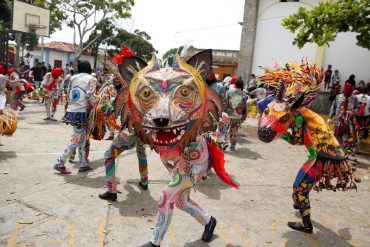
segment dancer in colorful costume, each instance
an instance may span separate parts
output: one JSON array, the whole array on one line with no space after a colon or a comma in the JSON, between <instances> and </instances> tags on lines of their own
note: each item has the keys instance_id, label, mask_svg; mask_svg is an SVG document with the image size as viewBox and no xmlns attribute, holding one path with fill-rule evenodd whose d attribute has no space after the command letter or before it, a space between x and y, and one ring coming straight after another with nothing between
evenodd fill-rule
<instances>
[{"instance_id":1,"label":"dancer in colorful costume","mask_svg":"<svg viewBox=\"0 0 370 247\"><path fill-rule=\"evenodd\" d=\"M355 135L357 138L355 145L355 153L359 153L362 140L367 139L369 134L370 116L370 97L367 93L367 92L366 88L361 88L359 94L354 96L353 97L353 107L352 105L354 115L353 118L353 122L355 131Z\"/></svg>"},{"instance_id":2,"label":"dancer in colorful costume","mask_svg":"<svg viewBox=\"0 0 370 247\"><path fill-rule=\"evenodd\" d=\"M239 79L234 82L233 83L233 79L229 89L226 93L226 103L225 112L228 114L230 123L229 131L230 151L236 151L237 136L238 130L242 123L246 120L247 114L247 104L248 96L243 92L244 82Z\"/></svg>"},{"instance_id":3,"label":"dancer in colorful costume","mask_svg":"<svg viewBox=\"0 0 370 247\"><path fill-rule=\"evenodd\" d=\"M5 109L6 100L6 96L4 92L6 90L5 87L8 80L8 79L5 75L1 74L0 75L0 136L5 135L10 136L16 131L17 125L17 119L15 111L11 109Z\"/></svg>"},{"instance_id":4,"label":"dancer in colorful costume","mask_svg":"<svg viewBox=\"0 0 370 247\"><path fill-rule=\"evenodd\" d=\"M277 65L274 67L265 67L265 74L260 77L260 81L276 88L275 100L266 108L259 121L258 134L260 140L267 143L281 137L293 145L297 144L305 145L309 153L308 159L299 171L293 185L293 192L294 208L299 210L302 217L303 222L289 222L288 226L295 230L310 233L314 232L310 217L311 211L309 195L312 188L320 192L324 188L335 191L338 190L357 189L356 182L361 181L354 176L353 169L335 137L324 120L317 114L307 108L317 95L323 82L323 74L320 70L313 66L308 64L297 64L293 63L288 65L292 70L286 70ZM336 186L330 183L334 177L337 181Z\"/></svg>"},{"instance_id":5,"label":"dancer in colorful costume","mask_svg":"<svg viewBox=\"0 0 370 247\"><path fill-rule=\"evenodd\" d=\"M20 78L18 74L14 69L10 68L11 69L8 69L7 73L9 77L10 83L9 83L11 91L10 100L10 108L16 111L17 111L19 107L22 112L26 107L22 101L22 96L26 93L25 86L26 81L21 79Z\"/></svg>"},{"instance_id":6,"label":"dancer in colorful costume","mask_svg":"<svg viewBox=\"0 0 370 247\"><path fill-rule=\"evenodd\" d=\"M121 122L122 128L119 134L115 137L110 146L104 155L104 160L106 175L108 178L107 187L108 189L105 193L99 194L99 198L106 200L111 200L115 201L117 198L117 180L115 175L116 167L116 158L123 152L136 147L136 151L138 160L140 177L139 186L144 190L148 190L148 163L145 149L145 145L133 131L126 130L127 126L125 122ZM101 127L108 119L115 120L116 118L116 111L113 116L109 112L103 112L104 104L100 107L97 107L97 114L98 118L97 123L97 127L95 130L98 134L103 132ZM117 65L121 65L125 59L133 57L133 52L127 47L125 45L122 49L121 54L116 54L113 58ZM115 91L120 91L122 87L127 87L125 79L117 72L112 72L115 76L113 80ZM107 116L103 120L99 120L99 116L103 115ZM105 90L104 88L108 84L104 84L101 90ZM100 134L101 140L104 134ZM112 68L111 71L115 71Z\"/></svg>"},{"instance_id":7,"label":"dancer in colorful costume","mask_svg":"<svg viewBox=\"0 0 370 247\"><path fill-rule=\"evenodd\" d=\"M50 72L46 74L45 73L44 79L42 83L42 89L45 95L45 103L46 113L47 117L43 120L47 120L58 121L54 118L58 102L59 102L59 97L62 93L63 87L62 83L63 81L61 77L60 77L63 73L63 69L61 68L55 68Z\"/></svg>"},{"instance_id":8,"label":"dancer in colorful costume","mask_svg":"<svg viewBox=\"0 0 370 247\"><path fill-rule=\"evenodd\" d=\"M54 169L64 174L69 174L72 172L64 166L67 160L76 150L78 147L79 151L80 165L79 172L84 172L90 170L91 168L86 160L88 151L86 143L88 141L89 135L88 126L89 110L92 109L95 103L94 95L96 86L96 79L91 76L91 64L87 61L83 60L78 63L78 74L71 78L69 97L69 102L67 110L63 118L63 122L72 125L74 132L70 143L59 157L54 165Z\"/></svg>"},{"instance_id":9,"label":"dancer in colorful costume","mask_svg":"<svg viewBox=\"0 0 370 247\"><path fill-rule=\"evenodd\" d=\"M334 123L334 135L339 142L342 143L342 147L345 148L348 144L348 133L347 116L347 112L345 109L346 99L343 94L343 93L336 95L335 99L332 104L329 114L327 123L329 124L332 122L332 118L334 118L333 125Z\"/></svg>"},{"instance_id":10,"label":"dancer in colorful costume","mask_svg":"<svg viewBox=\"0 0 370 247\"><path fill-rule=\"evenodd\" d=\"M117 93L112 81L106 81L102 86L97 94L99 99L97 103L96 110L96 115L95 128L93 134L95 140L101 140L105 137L105 133L109 131L109 135L105 140L113 140L115 132L116 127L116 119L114 114L113 101Z\"/></svg>"},{"instance_id":11,"label":"dancer in colorful costume","mask_svg":"<svg viewBox=\"0 0 370 247\"><path fill-rule=\"evenodd\" d=\"M119 71L130 85L122 89L117 96L115 106L115 113L121 112L122 123L127 123L129 130L134 130L136 135L144 142L148 144L158 152L163 163L170 173L173 179L163 191L158 204L158 212L154 232L149 242L142 247L159 246L170 224L174 206L188 213L204 226L202 241L211 241L216 224L216 219L210 215L190 199L190 191L200 179L207 175L213 166L217 175L231 186L237 187L225 170L223 153L211 140L203 135L203 129L211 127L215 124L212 119L220 119L222 106L221 101L215 91L206 85L205 80L210 75L212 60L212 50L206 50L195 55L185 62L177 55L172 67L160 68L154 56L149 64L136 57L126 58L119 67Z\"/></svg>"}]
</instances>

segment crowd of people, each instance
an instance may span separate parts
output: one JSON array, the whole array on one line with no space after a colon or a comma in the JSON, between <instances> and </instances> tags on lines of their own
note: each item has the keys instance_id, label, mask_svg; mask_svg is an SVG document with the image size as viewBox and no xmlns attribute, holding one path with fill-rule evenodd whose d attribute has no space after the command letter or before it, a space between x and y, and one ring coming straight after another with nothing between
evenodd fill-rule
<instances>
[{"instance_id":1,"label":"crowd of people","mask_svg":"<svg viewBox=\"0 0 370 247\"><path fill-rule=\"evenodd\" d=\"M325 80L324 90L330 90L330 94L329 99L332 105L329 113L328 124L333 122L335 135L342 145L345 150L354 151L355 153L359 153L361 144L368 137L370 121L370 80L366 85L364 80L360 80L356 85L355 75L351 74L344 84L343 91L340 82L339 71L336 69L332 75L331 65L328 65L327 69L325 72Z\"/></svg>"},{"instance_id":2,"label":"crowd of people","mask_svg":"<svg viewBox=\"0 0 370 247\"><path fill-rule=\"evenodd\" d=\"M108 139L112 141L104 156L104 163L107 179L107 191L98 196L105 200L117 200L117 183L115 175L115 160L122 152L136 147L140 177L139 187L148 190L148 163L144 145L150 146L157 152L174 179L163 191L158 208L157 222L150 242L142 247L159 246L168 228L174 205L187 212L204 225L202 239L206 242L211 241L217 221L197 204L190 199L190 191L197 181L204 179L213 167L217 175L230 186L237 187L224 168L223 152L228 148L234 153L237 149L238 132L242 123L247 119L248 107L254 105L257 110L257 116L260 120L258 134L261 141L268 142L280 136L291 144L305 144L310 154L310 158L300 171L293 189L294 206L302 215L302 223L291 222L287 225L296 230L311 233L313 229L310 218L310 208L308 195L314 184L322 180L328 173L323 173L316 177L311 174L321 167L325 171L330 165L337 172L345 172L337 187L345 189L350 180L350 188L355 187L355 181L348 161L326 124L319 121L314 123L317 127L313 129L304 126L316 114L306 108L317 94L321 85L319 81L323 79L325 90L340 83L338 70L332 75L330 65L322 79L316 68L305 65L288 64L272 73L273 83L252 74L247 82L232 75L219 82L211 68L211 59L196 63L190 58L186 63L179 58L172 69L159 68L153 59L148 65L142 60L132 56L124 57L117 63L118 71L107 68L101 73L95 74L88 61L79 61L76 67L77 71L71 67L47 69L42 63L37 63L35 67L29 69L29 77L21 78L14 69L0 65L2 91L8 88L11 93L10 105L13 110L24 110L25 106L21 99L27 95L33 100L44 100L46 114L45 121L57 121L55 114L58 106L65 98L63 122L73 127L72 140L55 160L53 168L63 174L71 174L70 169L66 166L68 161L74 161L77 152L79 156L79 173L91 170L89 163L90 137L101 141L108 133ZM351 76L345 83L343 92L335 96L328 122L334 116L335 136L346 149L349 142L349 133L357 136L356 149L363 138L367 138L369 122L370 108L369 84L360 83L359 89L355 85L355 77ZM302 82L295 79L299 73L312 73L318 78L310 77L309 85L301 86ZM329 136L330 142L318 145L320 138L313 130ZM322 146L334 148L337 156L329 158ZM284 72L293 79L283 84L275 82L281 82ZM287 128L294 128L291 134ZM288 90L293 83L293 90ZM122 119L115 119L119 114ZM303 189L304 184L311 184ZM173 103L169 104L169 96Z\"/></svg>"}]
</instances>

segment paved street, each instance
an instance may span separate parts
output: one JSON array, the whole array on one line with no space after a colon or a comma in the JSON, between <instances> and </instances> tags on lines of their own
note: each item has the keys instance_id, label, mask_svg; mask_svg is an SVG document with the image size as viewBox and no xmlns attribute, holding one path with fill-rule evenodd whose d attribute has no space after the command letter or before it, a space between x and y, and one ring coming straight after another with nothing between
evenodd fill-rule
<instances>
[{"instance_id":1,"label":"paved street","mask_svg":"<svg viewBox=\"0 0 370 247\"><path fill-rule=\"evenodd\" d=\"M77 174L77 164L67 164L74 171L69 175L60 175L52 169L54 162L69 140L71 127L59 122L47 122L41 119L45 118L44 107L39 103L29 103L25 111L20 113L18 129L12 138L1 137L0 158L0 246L13 247L17 246L122 247L133 247L146 242L150 239L156 213L156 203L162 189L169 180L167 172L155 152L147 149L150 175L149 191L141 191L137 185L139 176L136 154L134 150L128 151L119 157L117 170L120 182L119 186L120 194L117 202L107 203L96 196L105 191L106 180L103 164L103 154L109 145L109 141L91 141L90 165L94 168L90 173ZM320 193L312 192L311 197L313 208L312 218L314 222L315 232L311 235L295 232L286 226L287 221L298 219L292 207L291 186L298 170L308 154L302 146L291 146L280 139L270 144L261 143L256 136L256 119L248 119L241 131L237 153L226 151L227 169L241 186L239 190L229 188L214 175L196 187L196 193L192 192L192 198L219 220L214 240L207 245L200 240L203 227L182 211L175 209L170 229L166 235L162 246L210 246L214 247L229 246L286 246L291 247L298 246L331 247L370 246L370 158L357 157L360 161L357 173L362 180L358 187L358 191L338 192L325 191ZM56 118L62 119L61 105Z\"/></svg>"}]
</instances>

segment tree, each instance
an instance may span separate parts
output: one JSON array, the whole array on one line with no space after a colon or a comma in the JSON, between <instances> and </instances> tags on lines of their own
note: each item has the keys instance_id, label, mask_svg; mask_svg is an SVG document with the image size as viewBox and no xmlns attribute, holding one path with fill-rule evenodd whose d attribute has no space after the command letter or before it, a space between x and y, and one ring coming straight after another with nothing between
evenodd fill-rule
<instances>
[{"instance_id":1,"label":"tree","mask_svg":"<svg viewBox=\"0 0 370 247\"><path fill-rule=\"evenodd\" d=\"M56 29L60 29L62 22L65 18L64 12L57 7L59 0L33 0L32 4L36 6L50 9L50 33L53 33ZM25 45L27 43L30 45L26 49L31 50L38 44L38 39L35 34L29 33L15 33L13 32L6 36L11 40L16 40L16 56L15 67L17 68L19 64L20 47ZM1 11L0 20L0 32L2 31L11 30L12 13L12 9L13 1L11 0L0 0L0 7Z\"/></svg>"},{"instance_id":2,"label":"tree","mask_svg":"<svg viewBox=\"0 0 370 247\"><path fill-rule=\"evenodd\" d=\"M104 1L98 0L59 0L59 6L65 11L69 13L67 16L67 24L75 29L75 34L77 33L79 41L74 58L74 65L76 65L80 57L91 45L95 43L99 36L97 35L88 43L84 44L83 40L89 32L96 30L97 24L106 21L112 21L118 18L126 18L130 17L130 12L131 8L134 4L134 0L123 0L119 1L109 0ZM74 36L74 43L76 43L76 36Z\"/></svg>"},{"instance_id":3,"label":"tree","mask_svg":"<svg viewBox=\"0 0 370 247\"><path fill-rule=\"evenodd\" d=\"M157 52L156 51L153 46L150 42L151 37L144 31L135 30L133 33L131 33L123 29L118 28L114 31L118 32L107 40L107 44L111 46L115 47L115 49L109 51L110 55L120 52L122 46L128 46L132 50L133 50L136 56L146 59L150 58L153 52Z\"/></svg>"},{"instance_id":4,"label":"tree","mask_svg":"<svg viewBox=\"0 0 370 247\"><path fill-rule=\"evenodd\" d=\"M307 43L313 42L320 46L327 44L331 41L334 41L338 33L345 32L352 32L357 34L357 45L364 48L370 49L370 4L369 0L340 0L336 2L321 2L317 7L310 11L301 7L297 13L283 19L282 25L294 33L298 32L295 38L293 44L301 48Z\"/></svg>"},{"instance_id":5,"label":"tree","mask_svg":"<svg viewBox=\"0 0 370 247\"><path fill-rule=\"evenodd\" d=\"M182 51L184 47L182 46L178 47L180 48L173 48L167 51L163 56L164 66L172 66L173 64L173 59L176 54L180 54Z\"/></svg>"},{"instance_id":6,"label":"tree","mask_svg":"<svg viewBox=\"0 0 370 247\"><path fill-rule=\"evenodd\" d=\"M114 33L115 27L110 20L102 20L97 24L96 28L97 29L91 32L88 39L85 43L84 41L84 47L95 39L96 41L92 43L91 48L91 53L94 57L94 68L96 68L98 52L99 50L99 46L102 44L107 44L108 40L108 39L112 37ZM96 31L96 30L100 30L101 30L101 34L99 36Z\"/></svg>"}]
</instances>

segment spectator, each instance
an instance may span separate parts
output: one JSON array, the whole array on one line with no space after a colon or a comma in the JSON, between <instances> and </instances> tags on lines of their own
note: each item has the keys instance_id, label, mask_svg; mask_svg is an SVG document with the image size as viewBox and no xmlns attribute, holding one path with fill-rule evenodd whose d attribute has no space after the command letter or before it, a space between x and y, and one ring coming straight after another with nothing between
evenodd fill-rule
<instances>
[{"instance_id":1,"label":"spectator","mask_svg":"<svg viewBox=\"0 0 370 247\"><path fill-rule=\"evenodd\" d=\"M67 63L64 69L64 75L67 76L69 74L70 68L68 64Z\"/></svg>"},{"instance_id":2,"label":"spectator","mask_svg":"<svg viewBox=\"0 0 370 247\"><path fill-rule=\"evenodd\" d=\"M343 91L344 96L346 99L346 101L344 105L344 109L347 110L348 104L348 100L351 96L355 87L355 75L352 74L345 83Z\"/></svg>"},{"instance_id":3,"label":"spectator","mask_svg":"<svg viewBox=\"0 0 370 247\"><path fill-rule=\"evenodd\" d=\"M359 86L357 88L360 92L364 91L365 93L367 91L366 86L364 80L360 80L359 82Z\"/></svg>"},{"instance_id":4,"label":"spectator","mask_svg":"<svg viewBox=\"0 0 370 247\"><path fill-rule=\"evenodd\" d=\"M231 76L226 76L228 77L225 77L223 81L223 85L226 91L227 90L229 89L231 78L232 80Z\"/></svg>"},{"instance_id":5,"label":"spectator","mask_svg":"<svg viewBox=\"0 0 370 247\"><path fill-rule=\"evenodd\" d=\"M339 72L340 71L336 70L335 69L334 74L331 79L331 82L333 86L333 88L336 83L337 82L339 83L340 81Z\"/></svg>"},{"instance_id":6,"label":"spectator","mask_svg":"<svg viewBox=\"0 0 370 247\"><path fill-rule=\"evenodd\" d=\"M31 58L34 56L32 55L28 52L23 58L24 68L24 72L23 77L27 82L28 80L28 76L30 68L31 60Z\"/></svg>"},{"instance_id":7,"label":"spectator","mask_svg":"<svg viewBox=\"0 0 370 247\"><path fill-rule=\"evenodd\" d=\"M325 72L325 77L324 79L325 83L324 87L325 91L328 91L330 87L330 84L332 73L331 67L333 67L329 64L326 71Z\"/></svg>"},{"instance_id":8,"label":"spectator","mask_svg":"<svg viewBox=\"0 0 370 247\"><path fill-rule=\"evenodd\" d=\"M248 92L250 92L256 89L257 87L257 83L256 76L253 74L251 74L250 77L250 79L248 83Z\"/></svg>"},{"instance_id":9,"label":"spectator","mask_svg":"<svg viewBox=\"0 0 370 247\"><path fill-rule=\"evenodd\" d=\"M341 93L341 86L339 80L336 80L332 83L334 83L331 89L330 90L330 94L329 99L331 102L335 100L336 96Z\"/></svg>"},{"instance_id":10,"label":"spectator","mask_svg":"<svg viewBox=\"0 0 370 247\"><path fill-rule=\"evenodd\" d=\"M45 76L45 75L48 71L47 67L45 66L45 62L42 62L42 64L41 68L42 66L43 76Z\"/></svg>"},{"instance_id":11,"label":"spectator","mask_svg":"<svg viewBox=\"0 0 370 247\"><path fill-rule=\"evenodd\" d=\"M52 68L50 64L49 63L47 71L50 72L52 71Z\"/></svg>"},{"instance_id":12,"label":"spectator","mask_svg":"<svg viewBox=\"0 0 370 247\"><path fill-rule=\"evenodd\" d=\"M41 83L43 80L43 70L42 65L39 61L33 69L32 67L31 72L34 78L33 84L36 89L39 88L40 88Z\"/></svg>"}]
</instances>

